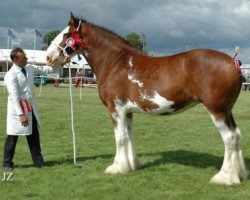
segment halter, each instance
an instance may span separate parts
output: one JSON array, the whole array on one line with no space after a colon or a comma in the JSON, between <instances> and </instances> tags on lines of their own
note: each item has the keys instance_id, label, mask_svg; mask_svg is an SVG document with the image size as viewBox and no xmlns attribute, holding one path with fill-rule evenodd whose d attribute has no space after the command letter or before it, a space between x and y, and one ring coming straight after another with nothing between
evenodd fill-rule
<instances>
[{"instance_id":1,"label":"halter","mask_svg":"<svg viewBox=\"0 0 250 200\"><path fill-rule=\"evenodd\" d=\"M63 51L64 56L69 56L70 53L71 55L71 53L76 51L76 45L78 45L82 47L88 51L89 51L89 47L87 45L79 36L80 34L79 30L81 23L81 19L78 24L78 26L76 30L77 31L75 31L71 33L69 38L66 41L66 46L64 48L54 42L55 41L50 42L59 48Z\"/></svg>"}]
</instances>

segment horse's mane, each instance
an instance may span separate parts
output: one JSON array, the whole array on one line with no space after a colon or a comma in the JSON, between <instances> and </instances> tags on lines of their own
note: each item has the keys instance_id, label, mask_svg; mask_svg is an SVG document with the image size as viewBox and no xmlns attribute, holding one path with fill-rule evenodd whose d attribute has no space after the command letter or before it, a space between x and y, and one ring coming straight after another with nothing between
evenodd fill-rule
<instances>
[{"instance_id":1,"label":"horse's mane","mask_svg":"<svg viewBox=\"0 0 250 200\"><path fill-rule=\"evenodd\" d=\"M78 26L79 21L81 20L82 23L86 23L87 24L92 28L93 28L96 40L103 42L110 42L113 46L114 42L116 45L119 44L122 46L126 46L128 48L135 50L136 50L140 51L137 49L126 41L126 40L114 32L108 29L90 22L87 21L82 18L76 18L76 22L78 23L74 25Z\"/></svg>"}]
</instances>

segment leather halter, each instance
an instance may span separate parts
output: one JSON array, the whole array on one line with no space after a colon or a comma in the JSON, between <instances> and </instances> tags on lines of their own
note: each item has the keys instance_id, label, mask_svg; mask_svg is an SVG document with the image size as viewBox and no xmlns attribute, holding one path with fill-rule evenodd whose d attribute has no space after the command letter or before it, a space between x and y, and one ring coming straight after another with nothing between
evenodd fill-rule
<instances>
[{"instance_id":1,"label":"leather halter","mask_svg":"<svg viewBox=\"0 0 250 200\"><path fill-rule=\"evenodd\" d=\"M72 32L69 37L66 41L66 46L64 48L57 44L52 41L52 45L53 44L59 48L63 51L64 56L71 56L69 55L70 53L68 52L75 52L76 50L76 45L78 45L82 47L86 50L89 51L89 47L87 45L83 40L83 39L80 38L80 33L79 29L81 24L81 19L78 24L78 26L76 30L77 31Z\"/></svg>"}]
</instances>

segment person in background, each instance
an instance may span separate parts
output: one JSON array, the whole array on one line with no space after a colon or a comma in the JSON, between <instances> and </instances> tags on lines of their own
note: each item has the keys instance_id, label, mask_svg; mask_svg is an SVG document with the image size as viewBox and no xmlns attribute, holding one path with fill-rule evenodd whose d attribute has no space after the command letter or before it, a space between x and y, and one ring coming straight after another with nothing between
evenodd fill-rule
<instances>
[{"instance_id":1,"label":"person in background","mask_svg":"<svg viewBox=\"0 0 250 200\"><path fill-rule=\"evenodd\" d=\"M81 73L77 71L75 75L75 86L76 88L80 87L81 77Z\"/></svg>"},{"instance_id":2,"label":"person in background","mask_svg":"<svg viewBox=\"0 0 250 200\"><path fill-rule=\"evenodd\" d=\"M53 68L48 66L34 66L27 64L27 58L25 53L22 48L17 47L11 50L10 57L13 62L13 65L10 70L6 73L5 78L5 84L7 88L8 92L7 119L7 136L4 147L3 162L3 166L4 170L12 170L14 167L13 159L18 138L18 136L26 136L32 159L35 167L42 168L46 165L45 164L41 150L39 132L38 127L40 127L40 122L37 109L35 100L34 87L34 76L43 73L51 73L53 70ZM69 62L69 58L65 58L64 63Z\"/></svg>"}]
</instances>

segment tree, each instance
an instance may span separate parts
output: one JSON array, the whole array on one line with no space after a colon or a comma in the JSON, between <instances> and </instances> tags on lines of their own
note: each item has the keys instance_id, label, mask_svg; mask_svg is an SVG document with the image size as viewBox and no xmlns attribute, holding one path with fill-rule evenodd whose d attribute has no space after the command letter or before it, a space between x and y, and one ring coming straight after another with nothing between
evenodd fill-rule
<instances>
[{"instance_id":1,"label":"tree","mask_svg":"<svg viewBox=\"0 0 250 200\"><path fill-rule=\"evenodd\" d=\"M143 34L143 38L138 34L134 32L133 32L129 34L124 37L125 41L126 41L133 46L138 49L145 52L145 43L146 45L144 36Z\"/></svg>"},{"instance_id":2,"label":"tree","mask_svg":"<svg viewBox=\"0 0 250 200\"><path fill-rule=\"evenodd\" d=\"M54 39L60 32L59 30L55 30L57 31L52 31L44 35L43 39L44 49L45 51Z\"/></svg>"}]
</instances>

